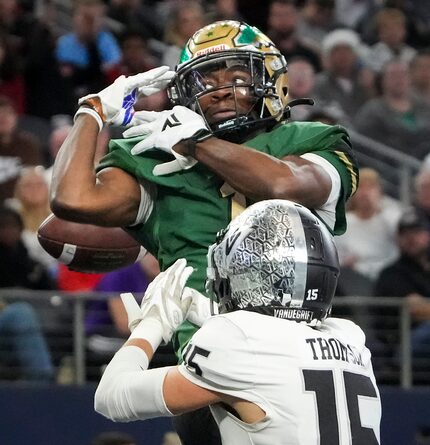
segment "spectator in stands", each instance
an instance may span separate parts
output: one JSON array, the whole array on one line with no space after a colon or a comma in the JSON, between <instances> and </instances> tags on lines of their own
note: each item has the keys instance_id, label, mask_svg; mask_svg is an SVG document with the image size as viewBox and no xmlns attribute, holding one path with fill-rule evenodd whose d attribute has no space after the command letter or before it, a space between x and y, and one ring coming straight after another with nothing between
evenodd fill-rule
<instances>
[{"instance_id":1,"label":"spectator in stands","mask_svg":"<svg viewBox=\"0 0 430 445\"><path fill-rule=\"evenodd\" d=\"M49 154L50 166L54 161L56 156L61 146L68 135L72 127L72 121L65 120L54 127L50 134L49 143ZM47 174L52 173L50 167L47 171Z\"/></svg>"},{"instance_id":2,"label":"spectator in stands","mask_svg":"<svg viewBox=\"0 0 430 445\"><path fill-rule=\"evenodd\" d=\"M26 12L18 0L2 0L0 3L0 34L6 36L11 50L18 57L20 64L25 62L27 47L31 33L35 20L33 15Z\"/></svg>"},{"instance_id":3,"label":"spectator in stands","mask_svg":"<svg viewBox=\"0 0 430 445\"><path fill-rule=\"evenodd\" d=\"M139 32L147 39L151 38L161 40L163 36L163 32L164 22L153 2L142 0L112 0L107 2L108 6L107 16L117 22L112 29L118 37L125 32Z\"/></svg>"},{"instance_id":4,"label":"spectator in stands","mask_svg":"<svg viewBox=\"0 0 430 445\"><path fill-rule=\"evenodd\" d=\"M289 60L299 56L307 59L313 66L316 71L320 71L321 67L319 54L303 42L302 42L297 33L299 20L299 12L294 0L272 0L269 7L267 22L267 34L285 57Z\"/></svg>"},{"instance_id":5,"label":"spectator in stands","mask_svg":"<svg viewBox=\"0 0 430 445\"><path fill-rule=\"evenodd\" d=\"M56 50L56 57L61 66L61 75L71 81L74 93L77 99L93 90L103 88L118 76L118 67L121 57L121 53L119 45L113 34L104 28L104 23L106 16L106 8L102 0L80 0L76 3L73 15L73 31L59 38Z\"/></svg>"},{"instance_id":6,"label":"spectator in stands","mask_svg":"<svg viewBox=\"0 0 430 445\"><path fill-rule=\"evenodd\" d=\"M209 12L208 17L208 22L213 22L221 20L231 20L244 21L243 17L239 10L238 0L215 0L213 5Z\"/></svg>"},{"instance_id":7,"label":"spectator in stands","mask_svg":"<svg viewBox=\"0 0 430 445\"><path fill-rule=\"evenodd\" d=\"M394 6L401 8L408 20L408 38L410 45L416 48L425 48L429 46L430 36L430 22L429 5L428 0L401 0Z\"/></svg>"},{"instance_id":8,"label":"spectator in stands","mask_svg":"<svg viewBox=\"0 0 430 445\"><path fill-rule=\"evenodd\" d=\"M49 142L49 166L45 171L45 176L49 185L51 181L52 169L51 163L53 163L61 146L69 134L72 127L72 121L71 117L66 115L67 116L57 116L53 121L53 129L50 135ZM104 128L99 134L98 138L97 149L96 162L106 153L109 140L111 136L109 128Z\"/></svg>"},{"instance_id":9,"label":"spectator in stands","mask_svg":"<svg viewBox=\"0 0 430 445\"><path fill-rule=\"evenodd\" d=\"M53 115L62 114L73 114L75 105L71 83L61 75L55 52L57 40L62 33L60 16L63 20L66 15L67 25L70 25L70 20L66 13L66 5L49 1L39 2L40 15L34 22L30 33L26 38L26 50L24 70L26 89L26 114L49 120Z\"/></svg>"},{"instance_id":10,"label":"spectator in stands","mask_svg":"<svg viewBox=\"0 0 430 445\"><path fill-rule=\"evenodd\" d=\"M55 276L58 262L42 248L37 238L37 231L41 223L47 218L50 213L49 200L49 188L46 176L45 169L40 165L35 167L27 167L23 169L15 186L14 197L6 201L6 204L19 212L24 224L24 229L22 233L22 238L25 245L31 258L41 263Z\"/></svg>"},{"instance_id":11,"label":"spectator in stands","mask_svg":"<svg viewBox=\"0 0 430 445\"><path fill-rule=\"evenodd\" d=\"M313 108L306 121L319 122L329 125L337 125L341 116L336 115L336 110L331 110L327 107L321 108L317 107Z\"/></svg>"},{"instance_id":12,"label":"spectator in stands","mask_svg":"<svg viewBox=\"0 0 430 445\"><path fill-rule=\"evenodd\" d=\"M321 51L321 43L326 35L331 31L339 27L335 19L335 0L305 0L302 8L300 12L300 17L297 31L299 39L318 53Z\"/></svg>"},{"instance_id":13,"label":"spectator in stands","mask_svg":"<svg viewBox=\"0 0 430 445\"><path fill-rule=\"evenodd\" d=\"M126 32L121 38L122 59L120 65L120 73L127 76L145 72L159 65L159 63L149 50L146 38L139 32ZM167 95L165 91L160 92L139 99L135 106L135 110L140 110L161 111L167 107L168 101Z\"/></svg>"},{"instance_id":14,"label":"spectator in stands","mask_svg":"<svg viewBox=\"0 0 430 445\"><path fill-rule=\"evenodd\" d=\"M403 60L395 59L387 63L382 71L381 80L382 96L372 99L362 106L354 120L354 125L357 131L413 157L423 159L430 149L430 105L413 98L408 65Z\"/></svg>"},{"instance_id":15,"label":"spectator in stands","mask_svg":"<svg viewBox=\"0 0 430 445\"><path fill-rule=\"evenodd\" d=\"M99 434L92 440L90 445L137 445L137 443L133 437L129 434L117 431L111 431L107 432L103 432Z\"/></svg>"},{"instance_id":16,"label":"spectator in stands","mask_svg":"<svg viewBox=\"0 0 430 445\"><path fill-rule=\"evenodd\" d=\"M379 0L336 0L335 5L335 13L336 21L340 26L352 29L359 33L363 38L362 32L361 32L370 18L378 8L380 3Z\"/></svg>"},{"instance_id":17,"label":"spectator in stands","mask_svg":"<svg viewBox=\"0 0 430 445\"><path fill-rule=\"evenodd\" d=\"M290 101L302 98L313 98L314 87L315 83L315 70L312 64L305 57L294 57L288 61L288 84L289 88L288 92ZM291 113L291 120L299 121L303 121L307 120L309 115L312 111L312 107L308 105L297 105L292 108Z\"/></svg>"},{"instance_id":18,"label":"spectator in stands","mask_svg":"<svg viewBox=\"0 0 430 445\"><path fill-rule=\"evenodd\" d=\"M51 379L53 375L53 368L50 354L34 309L30 304L22 302L15 302L7 305L1 303L0 312L0 362L6 365L0 374L4 377L11 378L17 377L11 366L17 363L19 370L18 378L41 380ZM42 265L34 261L29 257L21 237L23 226L22 220L17 212L1 205L0 210L0 287L38 289L52 289L52 282Z\"/></svg>"},{"instance_id":19,"label":"spectator in stands","mask_svg":"<svg viewBox=\"0 0 430 445\"><path fill-rule=\"evenodd\" d=\"M164 42L168 45L162 57L162 65L168 65L173 69L178 63L182 50L190 37L198 30L206 24L205 12L202 6L199 2L192 0L186 0L173 3L172 4L167 23L165 29Z\"/></svg>"},{"instance_id":20,"label":"spectator in stands","mask_svg":"<svg viewBox=\"0 0 430 445\"><path fill-rule=\"evenodd\" d=\"M349 269L370 282L374 282L383 268L395 260L398 256L398 250L396 238L397 223L401 214L401 208L398 203L384 194L379 174L372 168L361 168L360 173L360 181L357 191L350 201L349 209L346 214L348 228L345 234L335 238L342 269ZM342 278L342 273L339 282L340 287L344 286L348 289L349 293L353 292L351 279L351 273L348 273L348 284ZM361 289L357 289L355 293L360 293Z\"/></svg>"},{"instance_id":21,"label":"spectator in stands","mask_svg":"<svg viewBox=\"0 0 430 445\"><path fill-rule=\"evenodd\" d=\"M0 204L7 198L11 198L13 195L14 186L23 166L36 165L43 165L44 157L40 144L33 136L18 129L17 125L18 121L18 117L11 101L6 97L2 96L0 99Z\"/></svg>"},{"instance_id":22,"label":"spectator in stands","mask_svg":"<svg viewBox=\"0 0 430 445\"><path fill-rule=\"evenodd\" d=\"M425 220L428 229L430 232L430 163L428 164L424 163L421 169L418 173L415 178L415 205L420 216Z\"/></svg>"},{"instance_id":23,"label":"spectator in stands","mask_svg":"<svg viewBox=\"0 0 430 445\"><path fill-rule=\"evenodd\" d=\"M417 52L417 53L410 63L410 73L411 77L412 91L414 98L419 100L423 100L430 104L430 49L424 49Z\"/></svg>"},{"instance_id":24,"label":"spectator in stands","mask_svg":"<svg viewBox=\"0 0 430 445\"><path fill-rule=\"evenodd\" d=\"M48 381L52 379L54 374L54 370L49 350L35 310L29 303L23 302L13 302L9 304L0 303L0 379L12 380L19 379L37 381Z\"/></svg>"},{"instance_id":25,"label":"spectator in stands","mask_svg":"<svg viewBox=\"0 0 430 445\"><path fill-rule=\"evenodd\" d=\"M117 295L106 300L93 300L88 303L86 313L85 326L88 339L88 378L92 379L94 366L96 370L94 379L100 378L100 367L108 362L129 336L128 318L119 295L122 292L144 293L148 285L160 271L157 260L149 253L138 262L130 266L105 274L95 287L95 291L115 293ZM160 359L161 354L156 356L155 366L161 361L163 366L176 363L176 359L171 345L157 352L163 353L168 363ZM169 357L165 353L170 353Z\"/></svg>"},{"instance_id":26,"label":"spectator in stands","mask_svg":"<svg viewBox=\"0 0 430 445\"><path fill-rule=\"evenodd\" d=\"M359 35L352 30L344 29L338 29L326 35L322 43L322 56L325 70L317 74L314 92L314 96L319 106L328 106L336 110L342 117L340 121L343 124L348 124L358 110L368 99L374 95L374 80L372 74L360 65L362 49Z\"/></svg>"},{"instance_id":27,"label":"spectator in stands","mask_svg":"<svg viewBox=\"0 0 430 445\"><path fill-rule=\"evenodd\" d=\"M16 55L10 48L6 36L0 36L0 95L4 95L10 99L14 108L18 114L23 114L25 110L26 93L24 77L19 69L19 61Z\"/></svg>"},{"instance_id":28,"label":"spectator in stands","mask_svg":"<svg viewBox=\"0 0 430 445\"><path fill-rule=\"evenodd\" d=\"M375 287L375 294L379 296L391 296L407 298L413 320L412 345L413 354L417 357L424 355L430 359L430 320L427 316L427 310L430 299L430 234L425 221L414 208L409 208L402 216L398 225L397 239L401 255L397 261L382 270ZM396 338L390 338L393 345L398 344ZM386 320L386 324L390 321Z\"/></svg>"},{"instance_id":29,"label":"spectator in stands","mask_svg":"<svg viewBox=\"0 0 430 445\"><path fill-rule=\"evenodd\" d=\"M71 270L65 265L61 262L58 267L57 285L59 290L67 292L81 292L92 291L98 283L104 274L98 273L88 273L78 272Z\"/></svg>"},{"instance_id":30,"label":"spectator in stands","mask_svg":"<svg viewBox=\"0 0 430 445\"><path fill-rule=\"evenodd\" d=\"M30 289L37 289L41 290L54 289L55 286L46 269L41 263L37 262L30 257L23 241L22 236L24 225L21 217L18 212L11 208L4 206L0 206L0 287L20 287Z\"/></svg>"},{"instance_id":31,"label":"spectator in stands","mask_svg":"<svg viewBox=\"0 0 430 445\"><path fill-rule=\"evenodd\" d=\"M136 74L147 71L158 66L158 62L148 47L147 40L141 32L137 31L128 31L121 35L120 42L122 54L122 58L120 64L120 73L127 76Z\"/></svg>"},{"instance_id":32,"label":"spectator in stands","mask_svg":"<svg viewBox=\"0 0 430 445\"><path fill-rule=\"evenodd\" d=\"M105 274L94 289L97 291L118 293L118 296L107 301L102 300L90 304L87 311L86 320L86 330L88 334L98 333L108 335L114 337L122 337L127 338L129 334L127 316L120 298L119 297L119 292L132 292L143 293L146 289L148 285L159 272L158 262L152 255L148 253L139 261L130 266L114 271Z\"/></svg>"},{"instance_id":33,"label":"spectator in stands","mask_svg":"<svg viewBox=\"0 0 430 445\"><path fill-rule=\"evenodd\" d=\"M0 2L0 33L6 37L7 43L18 65L19 71L25 78L25 108L17 107L17 111L40 117L47 118L56 113L72 113L74 104L69 97L69 91L59 74L58 67L55 61L54 53L55 43L58 35L55 20L54 7L47 2L38 2L38 11L40 17L36 18L32 12L27 12L23 6L23 2L18 0L8 0ZM46 94L47 90L51 94Z\"/></svg>"},{"instance_id":34,"label":"spectator in stands","mask_svg":"<svg viewBox=\"0 0 430 445\"><path fill-rule=\"evenodd\" d=\"M405 43L407 37L406 18L401 10L394 8L384 8L375 15L378 42L371 46L365 60L366 65L375 72L380 72L387 63L395 58L409 63L417 51Z\"/></svg>"}]
</instances>

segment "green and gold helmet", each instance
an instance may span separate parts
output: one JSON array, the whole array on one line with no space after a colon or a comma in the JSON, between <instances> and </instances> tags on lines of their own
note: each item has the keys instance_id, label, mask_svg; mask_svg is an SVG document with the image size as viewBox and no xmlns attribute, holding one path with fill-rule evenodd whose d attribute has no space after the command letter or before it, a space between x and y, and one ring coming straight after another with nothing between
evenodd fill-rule
<instances>
[{"instance_id":1,"label":"green and gold helmet","mask_svg":"<svg viewBox=\"0 0 430 445\"><path fill-rule=\"evenodd\" d=\"M249 82L240 84L240 88L247 88L254 104L251 111L244 115L240 115L238 111L235 118L229 118L225 121L208 124L214 134L229 139L229 135L237 134L232 139L239 140L244 138L258 128L272 126L283 119L284 114L288 107L287 66L285 59L269 38L256 28L242 22L234 21L218 21L202 28L191 37L182 52L179 63L176 68L177 76L168 91L171 101L176 105L183 105L199 113L205 117L198 100L207 94L212 94L216 90L230 88L235 96L238 86L234 82L213 88L205 81L207 73L222 69L226 70L240 67L250 73Z\"/></svg>"}]
</instances>

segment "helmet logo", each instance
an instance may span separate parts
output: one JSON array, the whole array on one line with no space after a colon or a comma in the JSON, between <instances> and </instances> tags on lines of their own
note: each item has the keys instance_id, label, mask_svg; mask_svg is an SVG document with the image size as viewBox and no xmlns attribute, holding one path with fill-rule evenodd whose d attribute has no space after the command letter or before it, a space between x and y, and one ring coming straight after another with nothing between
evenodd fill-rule
<instances>
[{"instance_id":1,"label":"helmet logo","mask_svg":"<svg viewBox=\"0 0 430 445\"><path fill-rule=\"evenodd\" d=\"M226 254L229 255L234 245L237 241L241 233L239 229L231 236L226 239Z\"/></svg>"},{"instance_id":2,"label":"helmet logo","mask_svg":"<svg viewBox=\"0 0 430 445\"><path fill-rule=\"evenodd\" d=\"M274 288L277 290L277 294L278 300L282 306L290 305L292 298L292 288L294 284L294 279L289 278L291 277L284 276L274 284Z\"/></svg>"},{"instance_id":3,"label":"helmet logo","mask_svg":"<svg viewBox=\"0 0 430 445\"><path fill-rule=\"evenodd\" d=\"M197 57L206 54L214 53L215 52L228 50L230 48L225 44L221 44L214 46L210 47L200 50L195 53L194 57Z\"/></svg>"}]
</instances>

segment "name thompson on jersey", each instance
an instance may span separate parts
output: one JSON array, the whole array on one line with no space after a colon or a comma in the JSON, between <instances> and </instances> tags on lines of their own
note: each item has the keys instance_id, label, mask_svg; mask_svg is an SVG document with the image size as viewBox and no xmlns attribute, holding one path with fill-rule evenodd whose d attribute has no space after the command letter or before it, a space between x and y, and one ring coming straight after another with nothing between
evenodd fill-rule
<instances>
[{"instance_id":1,"label":"name thompson on jersey","mask_svg":"<svg viewBox=\"0 0 430 445\"><path fill-rule=\"evenodd\" d=\"M312 352L314 360L338 360L353 364L356 364L363 367L363 360L359 351L353 346L349 344L345 344L335 338L330 338L326 339L321 337L316 337L314 338L308 338L304 340L309 346Z\"/></svg>"}]
</instances>

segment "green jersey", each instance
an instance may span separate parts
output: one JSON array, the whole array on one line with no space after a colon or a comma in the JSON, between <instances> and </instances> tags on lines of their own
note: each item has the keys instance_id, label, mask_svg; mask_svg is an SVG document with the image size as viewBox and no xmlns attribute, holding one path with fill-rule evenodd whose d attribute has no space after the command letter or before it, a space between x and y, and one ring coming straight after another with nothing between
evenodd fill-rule
<instances>
[{"instance_id":1,"label":"green jersey","mask_svg":"<svg viewBox=\"0 0 430 445\"><path fill-rule=\"evenodd\" d=\"M238 201L244 206L253 203L227 186L223 181L203 165L199 164L190 169L163 176L154 176L152 172L155 165L172 160L171 156L159 150L153 150L137 155L131 155L130 150L142 138L111 140L109 153L101 160L98 170L108 167L115 167L123 169L138 179L143 179L156 185L157 192L149 218L145 223L126 228L128 232L159 260L161 270L165 270L179 258L187 258L187 263L195 269L187 284L204 294L205 286L208 246L214 242L218 231L226 227L236 212ZM345 202L356 189L358 176L356 163L352 154L348 135L342 127L306 122L281 123L269 132L264 132L242 144L279 159L289 155L300 155L311 153L322 157L333 165L339 174L341 182L341 189L336 208L336 219L332 233L341 234L346 230L345 211ZM197 328L186 320L179 328L173 340L178 356Z\"/></svg>"}]
</instances>

